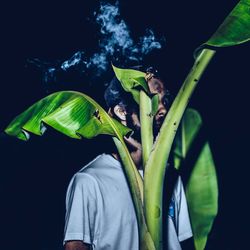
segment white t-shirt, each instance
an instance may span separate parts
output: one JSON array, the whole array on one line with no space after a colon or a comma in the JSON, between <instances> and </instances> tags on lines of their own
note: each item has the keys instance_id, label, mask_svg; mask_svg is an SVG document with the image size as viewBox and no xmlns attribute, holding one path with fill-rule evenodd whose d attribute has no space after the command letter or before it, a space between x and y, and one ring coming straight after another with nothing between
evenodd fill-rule
<instances>
[{"instance_id":1,"label":"white t-shirt","mask_svg":"<svg viewBox=\"0 0 250 250\"><path fill-rule=\"evenodd\" d=\"M64 242L71 240L81 240L86 243L91 245L94 250L139 250L139 244L138 229L136 216L129 188L120 162L115 159L110 155L102 153L73 176L68 188L66 198L66 205L65 228ZM182 241L192 236L192 234L183 186L179 177L173 193L169 211L168 232L168 240L169 250L177 250L181 249L179 241Z\"/></svg>"}]
</instances>

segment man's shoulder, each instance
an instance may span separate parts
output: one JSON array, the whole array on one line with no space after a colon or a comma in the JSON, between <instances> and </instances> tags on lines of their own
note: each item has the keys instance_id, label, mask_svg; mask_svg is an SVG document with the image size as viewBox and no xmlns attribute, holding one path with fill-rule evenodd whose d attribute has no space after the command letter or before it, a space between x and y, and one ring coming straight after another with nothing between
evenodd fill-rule
<instances>
[{"instance_id":1,"label":"man's shoulder","mask_svg":"<svg viewBox=\"0 0 250 250\"><path fill-rule=\"evenodd\" d=\"M96 157L91 161L85 165L77 172L76 172L72 178L71 182L73 182L76 184L82 185L86 185L86 183L93 182L91 183L96 182L99 176L100 177L104 178L105 176L114 174L114 171L119 170L120 173L122 169L120 162L113 158L111 155L103 153L103 154L99 155Z\"/></svg>"},{"instance_id":2,"label":"man's shoulder","mask_svg":"<svg viewBox=\"0 0 250 250\"><path fill-rule=\"evenodd\" d=\"M103 156L103 154L101 154L97 156L92 160L83 166L76 174L82 173L86 172L86 169L91 168L92 168L98 164L100 160Z\"/></svg>"},{"instance_id":3,"label":"man's shoulder","mask_svg":"<svg viewBox=\"0 0 250 250\"><path fill-rule=\"evenodd\" d=\"M81 169L73 175L69 184L68 188L68 192L76 190L81 190L85 194L89 192L93 193L98 192L101 190L106 190L106 187L109 187L110 190L112 186L118 186L120 187L126 185L125 177L121 165L119 161L118 161L110 155L104 154L99 155L87 164Z\"/></svg>"},{"instance_id":4,"label":"man's shoulder","mask_svg":"<svg viewBox=\"0 0 250 250\"><path fill-rule=\"evenodd\" d=\"M86 173L91 175L94 174L100 174L102 175L108 172L115 170L120 170L122 169L121 165L122 164L109 154L102 153L104 154L99 155L96 157L91 161L80 169L77 173Z\"/></svg>"}]
</instances>

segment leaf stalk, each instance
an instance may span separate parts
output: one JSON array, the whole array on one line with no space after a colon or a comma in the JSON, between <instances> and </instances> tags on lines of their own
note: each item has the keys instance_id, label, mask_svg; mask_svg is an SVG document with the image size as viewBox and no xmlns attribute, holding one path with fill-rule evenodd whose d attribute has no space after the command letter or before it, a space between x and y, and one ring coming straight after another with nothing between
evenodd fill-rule
<instances>
[{"instance_id":1,"label":"leaf stalk","mask_svg":"<svg viewBox=\"0 0 250 250\"><path fill-rule=\"evenodd\" d=\"M144 180L144 206L147 225L157 250L161 250L163 248L162 225L162 205L163 185L165 176L165 172L167 167L167 163L172 145L178 126L191 96L199 81L202 75L215 53L215 50L203 49L199 56L195 61L194 65L191 70L178 93L164 121L159 134L150 155L145 169Z\"/></svg>"}]
</instances>

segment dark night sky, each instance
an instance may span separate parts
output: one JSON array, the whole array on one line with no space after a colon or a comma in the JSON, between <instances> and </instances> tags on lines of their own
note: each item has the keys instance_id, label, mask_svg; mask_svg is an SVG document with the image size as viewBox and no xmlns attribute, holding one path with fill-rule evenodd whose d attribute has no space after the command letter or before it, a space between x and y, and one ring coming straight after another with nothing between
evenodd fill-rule
<instances>
[{"instance_id":1,"label":"dark night sky","mask_svg":"<svg viewBox=\"0 0 250 250\"><path fill-rule=\"evenodd\" d=\"M15 249L60 250L62 241L64 218L64 199L67 185L72 175L94 156L103 150L95 147L99 139L92 141L76 141L49 130L43 137L33 138L27 143L10 138L0 138L1 156L0 160L1 168L0 182L1 202L1 249ZM207 249L221 249L230 250L247 249L248 244L249 226L248 184L249 180L248 147L249 136L248 109L249 59L250 43L233 48L227 48L218 52L204 75L193 97L190 105L197 108L202 114L217 167L220 191L219 204L219 213L210 236ZM92 22L86 19L97 9L98 1L21 1L11 2L1 7L1 80L0 127L1 131L7 126L11 119L37 100L46 96L40 73L31 67L25 67L27 58L39 58L47 61L68 58L77 50L95 51L98 35ZM212 34L237 2L233 0L187 1L171 1L155 0L148 3L144 1L120 0L121 14L129 26L134 36L142 34L146 28L151 28L158 34L166 36L166 45L163 50L153 53L146 59L159 67L165 74L170 87L175 91L181 84L193 63L192 51ZM85 91L102 103L103 82L107 82L113 75L106 75L104 79L100 79L89 88L83 87L79 79L74 79L72 85L68 83L59 88Z\"/></svg>"}]
</instances>

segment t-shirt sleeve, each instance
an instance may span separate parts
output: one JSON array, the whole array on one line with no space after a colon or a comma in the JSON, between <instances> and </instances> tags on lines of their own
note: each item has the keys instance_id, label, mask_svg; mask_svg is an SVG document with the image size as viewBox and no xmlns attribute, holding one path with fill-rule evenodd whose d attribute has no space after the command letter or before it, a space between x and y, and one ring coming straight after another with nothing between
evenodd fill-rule
<instances>
[{"instance_id":1,"label":"t-shirt sleeve","mask_svg":"<svg viewBox=\"0 0 250 250\"><path fill-rule=\"evenodd\" d=\"M178 238L180 242L192 237L192 231L190 221L185 193L181 179L181 177L179 176L176 184L175 195L178 202L177 203L177 214L176 218L177 226L177 232Z\"/></svg>"},{"instance_id":2,"label":"t-shirt sleeve","mask_svg":"<svg viewBox=\"0 0 250 250\"><path fill-rule=\"evenodd\" d=\"M77 173L72 179L67 190L66 201L65 229L64 232L64 245L66 241L75 240L81 240L85 243L93 245L96 245L98 234L98 222L97 205L95 195L95 184L90 175L82 173Z\"/></svg>"}]
</instances>

